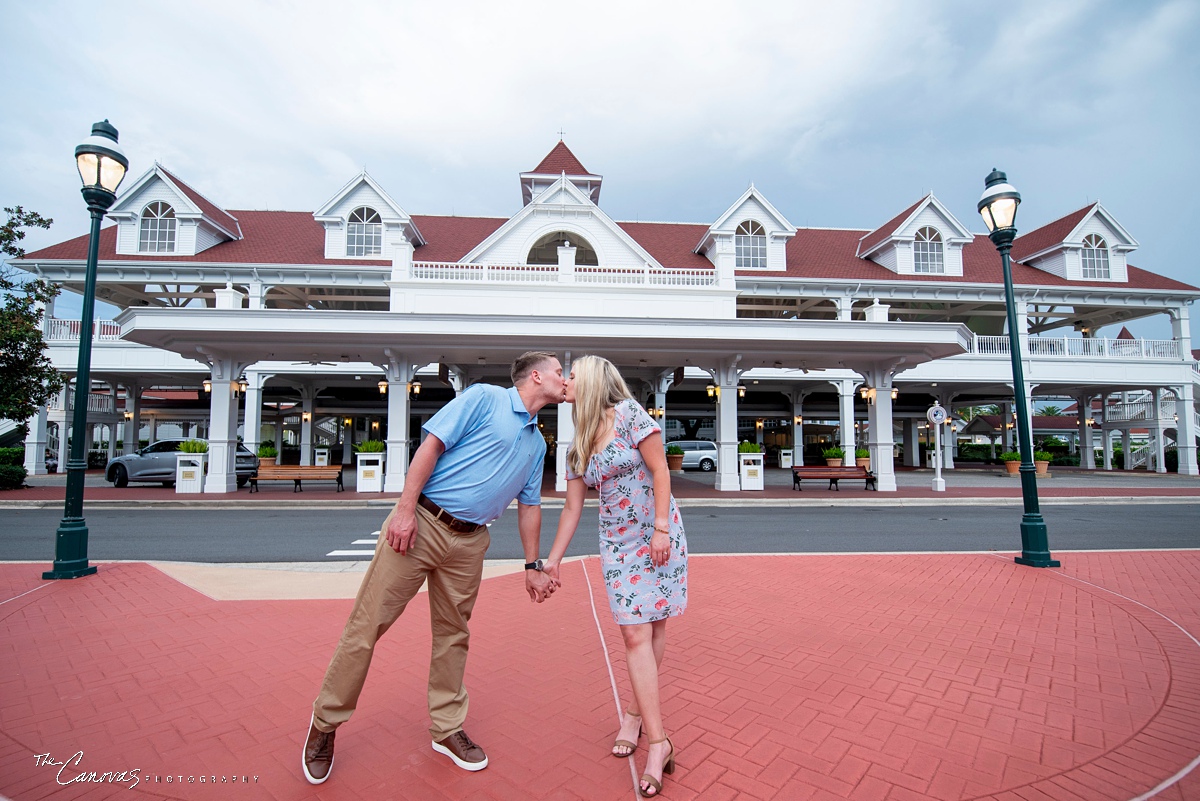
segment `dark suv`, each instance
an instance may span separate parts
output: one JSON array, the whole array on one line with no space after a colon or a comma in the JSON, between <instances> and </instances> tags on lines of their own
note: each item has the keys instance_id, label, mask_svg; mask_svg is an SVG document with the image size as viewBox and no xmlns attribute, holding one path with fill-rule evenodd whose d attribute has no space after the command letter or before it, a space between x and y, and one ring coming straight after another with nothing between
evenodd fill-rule
<instances>
[{"instance_id":1,"label":"dark suv","mask_svg":"<svg viewBox=\"0 0 1200 801\"><path fill-rule=\"evenodd\" d=\"M175 482L177 459L175 455L184 438L159 440L133 453L114 458L106 466L105 479L118 487L125 487L130 482L160 482L165 486L173 486ZM244 487L251 477L257 474L258 458L239 442L236 449L235 466L238 487Z\"/></svg>"}]
</instances>

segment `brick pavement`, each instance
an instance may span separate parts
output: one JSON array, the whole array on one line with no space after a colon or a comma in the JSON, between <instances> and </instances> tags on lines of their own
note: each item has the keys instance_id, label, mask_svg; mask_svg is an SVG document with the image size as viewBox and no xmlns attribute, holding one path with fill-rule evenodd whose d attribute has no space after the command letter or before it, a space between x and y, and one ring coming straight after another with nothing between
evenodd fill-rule
<instances>
[{"instance_id":1,"label":"brick pavement","mask_svg":"<svg viewBox=\"0 0 1200 801\"><path fill-rule=\"evenodd\" d=\"M1066 553L1062 570L1024 569L997 555L744 556L692 558L690 610L672 624L664 673L664 709L680 761L662 796L672 799L1134 799L1180 771L1200 753L1200 645L1190 636L1200 631L1200 552ZM527 601L519 573L487 579L476 612L468 682L472 695L468 732L486 746L493 764L476 775L460 771L429 749L424 693L430 627L426 605L416 602L381 642L358 714L339 732L336 769L327 784L311 788L299 774L299 753L311 701L349 607L349 601L214 601L142 563L102 564L96 577L41 583L42 565L0 564L0 793L13 799L143 797L173 798L630 799L636 797L629 765L606 754L618 719L604 651L608 652L623 697L628 695L620 637L608 614L595 558L566 565L564 590L540 607ZM63 760L82 750L85 757L62 774L141 769L141 785L56 785L55 768L35 766L35 753ZM1162 799L1200 798L1200 781L1192 775L1155 796ZM257 784L200 783L200 776L257 777ZM593 620L589 587L599 606L600 631Z\"/></svg>"}]
</instances>

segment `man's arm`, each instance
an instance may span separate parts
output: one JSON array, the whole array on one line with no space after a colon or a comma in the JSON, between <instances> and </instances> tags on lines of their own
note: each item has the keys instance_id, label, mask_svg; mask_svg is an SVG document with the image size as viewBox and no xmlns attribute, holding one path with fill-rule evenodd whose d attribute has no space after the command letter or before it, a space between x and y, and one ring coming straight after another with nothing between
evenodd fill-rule
<instances>
[{"instance_id":1,"label":"man's arm","mask_svg":"<svg viewBox=\"0 0 1200 801\"><path fill-rule=\"evenodd\" d=\"M537 561L540 547L540 536L542 512L540 505L529 505L518 502L518 528L526 563ZM555 590L555 581L542 572L531 569L525 571L526 588L532 600L539 603L545 600Z\"/></svg>"},{"instance_id":2,"label":"man's arm","mask_svg":"<svg viewBox=\"0 0 1200 801\"><path fill-rule=\"evenodd\" d=\"M417 450L406 474L404 489L392 515L386 534L387 541L392 548L403 555L415 542L417 530L415 511L417 501L434 469L439 458L445 450L442 441L433 435L427 435Z\"/></svg>"}]
</instances>

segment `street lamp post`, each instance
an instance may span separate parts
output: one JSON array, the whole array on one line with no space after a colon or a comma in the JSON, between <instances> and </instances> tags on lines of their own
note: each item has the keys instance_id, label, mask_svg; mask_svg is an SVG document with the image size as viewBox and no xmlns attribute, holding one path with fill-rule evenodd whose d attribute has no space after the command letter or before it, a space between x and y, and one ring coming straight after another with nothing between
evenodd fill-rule
<instances>
[{"instance_id":1,"label":"street lamp post","mask_svg":"<svg viewBox=\"0 0 1200 801\"><path fill-rule=\"evenodd\" d=\"M87 464L84 444L90 388L90 365L99 238L102 219L115 200L116 192L126 173L128 161L118 144L118 131L107 120L93 124L91 136L75 149L78 170L83 184L81 191L91 216L91 225L81 319L70 448L66 469L67 475L64 515L57 530L53 569L43 573L43 579L65 579L82 577L96 572L96 566L89 566L87 553L88 531L83 515L83 490Z\"/></svg>"},{"instance_id":2,"label":"street lamp post","mask_svg":"<svg viewBox=\"0 0 1200 801\"><path fill-rule=\"evenodd\" d=\"M1020 564L1037 567L1059 567L1060 562L1051 558L1048 542L1048 531L1039 507L1033 458L1031 429L1026 398L1010 258L1011 247L1016 235L1015 216L1021 195L1007 182L1006 174L994 168L985 180L985 190L977 207L989 231L990 238L1000 254L1003 268L1010 352L1014 385L1014 396L1021 466L1019 470L1024 508L1021 526L1022 554L1014 560Z\"/></svg>"}]
</instances>

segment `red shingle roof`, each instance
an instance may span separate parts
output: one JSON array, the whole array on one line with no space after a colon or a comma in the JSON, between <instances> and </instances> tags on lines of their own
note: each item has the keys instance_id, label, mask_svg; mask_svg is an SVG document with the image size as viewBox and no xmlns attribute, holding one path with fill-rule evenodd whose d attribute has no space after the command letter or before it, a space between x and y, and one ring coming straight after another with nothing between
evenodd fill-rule
<instances>
[{"instance_id":1,"label":"red shingle roof","mask_svg":"<svg viewBox=\"0 0 1200 801\"><path fill-rule=\"evenodd\" d=\"M922 198L880 227L863 237L856 250L856 254L865 254L892 235L895 231L915 210L928 196Z\"/></svg>"},{"instance_id":2,"label":"red shingle roof","mask_svg":"<svg viewBox=\"0 0 1200 801\"><path fill-rule=\"evenodd\" d=\"M619 226L645 249L659 263L668 268L713 269L712 263L705 256L692 252L696 244L708 229L707 225L695 224L619 222Z\"/></svg>"},{"instance_id":3,"label":"red shingle roof","mask_svg":"<svg viewBox=\"0 0 1200 801\"><path fill-rule=\"evenodd\" d=\"M1013 244L1011 256L1015 261L1021 261L1033 255L1062 242L1079 223L1097 204L1093 203L1085 207L1028 233L1017 237Z\"/></svg>"},{"instance_id":4,"label":"red shingle roof","mask_svg":"<svg viewBox=\"0 0 1200 801\"><path fill-rule=\"evenodd\" d=\"M1060 431L1073 430L1078 427L1078 416L1061 415L1057 416L1041 415L1032 415L1031 420L1031 428L1035 431L1043 430ZM981 419L996 432L1000 431L1001 415L977 415L972 421Z\"/></svg>"},{"instance_id":5,"label":"red shingle roof","mask_svg":"<svg viewBox=\"0 0 1200 801\"><path fill-rule=\"evenodd\" d=\"M205 198L190 186L179 179L159 164L159 169L199 208L204 215L211 218L214 223L225 229L231 234L237 236L242 234L238 219Z\"/></svg>"},{"instance_id":6,"label":"red shingle roof","mask_svg":"<svg viewBox=\"0 0 1200 801\"><path fill-rule=\"evenodd\" d=\"M580 162L561 140L531 172L541 174L559 175L564 172L568 175L587 175L591 174Z\"/></svg>"},{"instance_id":7,"label":"red shingle roof","mask_svg":"<svg viewBox=\"0 0 1200 801\"><path fill-rule=\"evenodd\" d=\"M1129 330L1127 327L1123 326L1116 338L1122 340L1134 340L1135 338L1133 334Z\"/></svg>"}]
</instances>

